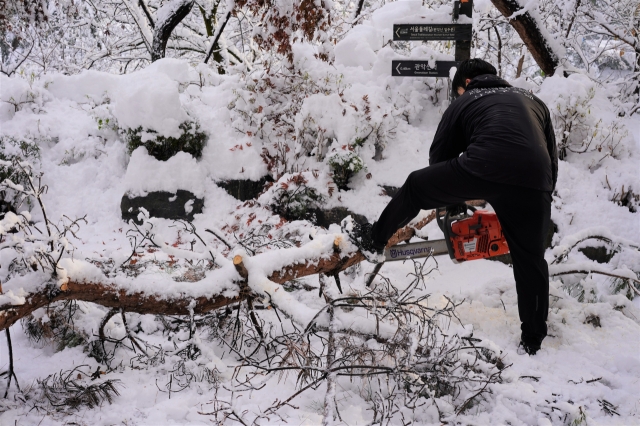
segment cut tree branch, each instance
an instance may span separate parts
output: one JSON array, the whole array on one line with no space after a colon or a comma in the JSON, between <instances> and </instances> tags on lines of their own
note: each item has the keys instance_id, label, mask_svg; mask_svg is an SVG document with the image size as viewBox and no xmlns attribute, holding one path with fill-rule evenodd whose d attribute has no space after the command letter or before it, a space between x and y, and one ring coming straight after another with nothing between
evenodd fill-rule
<instances>
[{"instance_id":1,"label":"cut tree branch","mask_svg":"<svg viewBox=\"0 0 640 426\"><path fill-rule=\"evenodd\" d=\"M246 285L240 285L240 295L235 297L226 297L219 295L210 298L204 297L173 299L164 299L156 295L139 292L131 292L113 285L105 278L105 282L79 282L70 280L66 283L65 291L50 287L40 292L27 295L23 304L0 306L0 330L6 329L35 310L46 306L51 303L66 300L77 300L94 303L107 307L116 308L124 312L132 312L142 314L167 315L190 315L190 301L196 301L192 309L194 314L204 314L211 311L246 299L251 296ZM334 249L330 255L319 259L308 259L303 263L294 263L272 273L268 279L281 285L293 279L321 273L334 275L366 259L360 252L352 252L345 256L339 251ZM420 220L412 226L408 226L398 230L386 245L391 246L411 239L417 230L425 226L436 218L433 210L428 216ZM234 262L243 281L248 275L248 271L241 271L243 267L240 258Z\"/></svg>"},{"instance_id":2,"label":"cut tree branch","mask_svg":"<svg viewBox=\"0 0 640 426\"><path fill-rule=\"evenodd\" d=\"M51 303L66 300L76 300L95 303L107 307L121 309L126 312L133 312L141 314L172 315L188 315L191 298L177 299L163 299L157 296L138 292L129 292L125 289L117 288L108 283L84 282L69 281L66 286L66 291L59 290L42 292L28 295L24 304L0 306L0 330L8 328L22 318L27 316L37 309L44 307ZM192 310L197 314L203 314L239 301L246 296L231 298L217 296L213 298L199 297L195 299L196 305Z\"/></svg>"}]
</instances>

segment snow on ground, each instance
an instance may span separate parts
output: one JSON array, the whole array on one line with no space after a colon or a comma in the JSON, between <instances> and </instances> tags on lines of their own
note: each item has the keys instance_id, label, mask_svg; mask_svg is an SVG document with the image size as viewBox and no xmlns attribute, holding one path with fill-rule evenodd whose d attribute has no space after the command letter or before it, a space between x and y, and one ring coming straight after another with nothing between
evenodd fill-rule
<instances>
[{"instance_id":1,"label":"snow on ground","mask_svg":"<svg viewBox=\"0 0 640 426\"><path fill-rule=\"evenodd\" d=\"M515 289L510 268L500 263L483 261L453 266L446 258L439 258L440 269L427 281L430 300L436 306L442 302L442 295L466 301L458 310L462 324L472 324L474 337L485 339L485 344L500 348L505 363L511 366L503 372L505 383L493 386L490 399L457 420L466 424L551 424L542 411L549 413L556 409L573 414L577 419L580 408L587 414L587 424L637 425L639 413L637 390L640 385L640 365L637 357L640 309L628 305L620 310L613 310L609 303L582 304L558 290L559 282L552 282L552 301L549 321L550 335L545 341L542 350L534 357L517 354L516 349L519 337L519 322L517 314ZM168 395L163 389L167 366L149 369L116 371L102 377L121 380L120 395L113 404L56 419L48 418L41 424L134 424L157 425L186 424L211 424L205 413L209 411L212 391L203 386ZM40 347L29 342L19 327L14 327L12 336L17 374L23 388L53 373L86 364L92 371L99 365L78 347L55 353L50 346ZM319 424L321 420L324 385L316 391L302 395L294 404L300 408L284 410L288 424ZM270 405L276 398L285 398L294 392L295 376L279 380L273 379L267 392L257 392L239 399L236 404L240 410L253 410ZM364 402L356 389L346 381L338 387L338 407L345 424L367 424ZM37 413L19 409L0 414L1 424L38 425L44 418ZM400 280L410 269L407 265L396 264L383 267L383 274ZM619 416L606 416L599 405L603 399L618 407ZM584 321L588 315L599 315L601 327L597 328ZM311 307L318 293L312 292L306 295ZM218 366L223 373L230 371L221 361Z\"/></svg>"}]
</instances>

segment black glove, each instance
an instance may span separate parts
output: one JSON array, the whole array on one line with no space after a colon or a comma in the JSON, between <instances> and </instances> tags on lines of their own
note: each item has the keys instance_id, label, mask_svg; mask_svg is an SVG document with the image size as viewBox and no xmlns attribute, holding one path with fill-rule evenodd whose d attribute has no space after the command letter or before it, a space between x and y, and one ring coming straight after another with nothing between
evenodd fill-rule
<instances>
[{"instance_id":1,"label":"black glove","mask_svg":"<svg viewBox=\"0 0 640 426\"><path fill-rule=\"evenodd\" d=\"M446 212L451 216L455 216L463 214L467 212L468 207L466 203L458 203L460 204L451 205L446 207Z\"/></svg>"}]
</instances>

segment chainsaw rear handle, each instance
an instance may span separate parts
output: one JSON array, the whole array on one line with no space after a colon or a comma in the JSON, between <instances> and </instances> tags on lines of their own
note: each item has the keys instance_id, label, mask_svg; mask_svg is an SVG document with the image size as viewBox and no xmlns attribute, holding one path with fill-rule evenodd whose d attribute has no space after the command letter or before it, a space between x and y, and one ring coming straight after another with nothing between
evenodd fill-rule
<instances>
[{"instance_id":1,"label":"chainsaw rear handle","mask_svg":"<svg viewBox=\"0 0 640 426\"><path fill-rule=\"evenodd\" d=\"M452 213L448 208L444 208L445 210L444 218L441 218L441 212L443 208L436 208L436 220L439 227L443 232L445 237L445 241L450 258L452 259L454 263L459 263L455 256L451 237L456 235L453 231L451 227L452 222L469 217L466 210L476 211L475 207L465 204L466 208L464 212L451 215Z\"/></svg>"},{"instance_id":2,"label":"chainsaw rear handle","mask_svg":"<svg viewBox=\"0 0 640 426\"><path fill-rule=\"evenodd\" d=\"M470 205L465 204L461 204L457 206L463 206L467 209L463 212L456 212L454 215L449 208L454 206L440 207L436 209L436 220L439 227L445 233L445 222L449 225L448 227L450 232L452 233L450 225L455 220L460 220L471 216L467 214L467 210L474 212L478 209ZM443 215L441 215L443 209L445 210L444 219L443 221Z\"/></svg>"}]
</instances>

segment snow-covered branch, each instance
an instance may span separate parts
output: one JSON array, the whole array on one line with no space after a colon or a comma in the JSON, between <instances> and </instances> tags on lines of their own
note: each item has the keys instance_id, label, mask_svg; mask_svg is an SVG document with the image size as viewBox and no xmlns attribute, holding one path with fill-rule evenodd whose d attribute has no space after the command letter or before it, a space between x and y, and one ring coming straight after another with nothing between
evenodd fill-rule
<instances>
[{"instance_id":1,"label":"snow-covered branch","mask_svg":"<svg viewBox=\"0 0 640 426\"><path fill-rule=\"evenodd\" d=\"M560 59L563 55L559 48L547 32L527 9L522 7L516 0L492 0L493 5L507 18L527 47L536 62L547 76L553 75ZM535 3L529 2L528 5Z\"/></svg>"},{"instance_id":2,"label":"snow-covered branch","mask_svg":"<svg viewBox=\"0 0 640 426\"><path fill-rule=\"evenodd\" d=\"M28 294L10 292L6 294L0 295L0 330L7 328L36 310L58 301L71 300L91 302L107 307L121 309L126 312L134 312L144 314L169 315L189 315L190 309L197 314L206 313L242 300L240 296L228 297L223 296L176 299L167 298L157 295L140 292L132 292L124 288L119 288L111 284L105 278L105 282L78 282L71 280L67 281L63 290L47 285L42 286L39 291ZM195 301L195 306L191 306L192 301Z\"/></svg>"},{"instance_id":3,"label":"snow-covered branch","mask_svg":"<svg viewBox=\"0 0 640 426\"><path fill-rule=\"evenodd\" d=\"M605 17L601 14L590 11L586 11L585 15L593 20L596 24L600 26L611 36L622 41L626 44L630 46L636 53L636 54L640 54L640 46L639 39L633 37L617 28L605 19ZM637 28L636 30L635 30L637 35Z\"/></svg>"},{"instance_id":4,"label":"snow-covered branch","mask_svg":"<svg viewBox=\"0 0 640 426\"><path fill-rule=\"evenodd\" d=\"M149 25L145 19L140 12L139 8L129 0L121 0L126 7L138 28L148 52L152 52L153 34Z\"/></svg>"},{"instance_id":5,"label":"snow-covered branch","mask_svg":"<svg viewBox=\"0 0 640 426\"><path fill-rule=\"evenodd\" d=\"M631 294L640 295L640 280L637 273L625 266L616 267L611 265L598 263L591 261L567 261L573 250L584 242L590 240L596 240L605 245L608 249L610 253L614 254L626 249L635 252L640 252L640 247L632 241L616 236L606 227L594 227L582 231L564 238L553 250L555 258L550 264L549 269L550 276L555 276L579 274L596 274L606 276L620 280L624 286L629 288Z\"/></svg>"},{"instance_id":6,"label":"snow-covered branch","mask_svg":"<svg viewBox=\"0 0 640 426\"><path fill-rule=\"evenodd\" d=\"M10 292L0 297L0 330L5 329L32 312L55 301L76 300L91 302L104 306L142 314L173 315L189 315L190 308L200 315L245 299L253 293L263 297L276 294L268 285L280 285L297 278L321 273L333 275L364 260L364 256L340 234L322 236L303 246L265 252L252 257L241 258L236 262L236 270L241 262L245 274L237 273L229 263L209 274L202 283L225 283L221 286L228 289L236 288L231 293L199 295L182 283L173 285L164 292L156 290L136 291L137 286L128 287L126 279L113 280L95 270L87 277L84 262L66 260L67 281L59 288L46 283L29 292L10 280L4 287ZM435 218L435 212L431 213L416 223L399 230L389 242L389 246L412 238L416 230L425 226ZM246 279L249 287L238 285ZM16 282L21 283L24 278L15 278ZM74 269L79 270L79 275L74 276ZM190 302L195 300L195 305L191 307ZM179 254L175 249L172 253Z\"/></svg>"},{"instance_id":7,"label":"snow-covered branch","mask_svg":"<svg viewBox=\"0 0 640 426\"><path fill-rule=\"evenodd\" d=\"M194 4L194 0L173 0L164 4L156 13L156 17L153 35L153 40L151 50L151 56L153 62L164 57L167 43L171 34L175 28L190 12Z\"/></svg>"}]
</instances>

